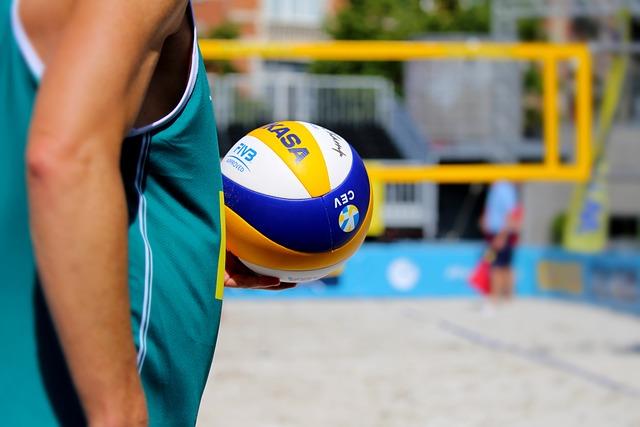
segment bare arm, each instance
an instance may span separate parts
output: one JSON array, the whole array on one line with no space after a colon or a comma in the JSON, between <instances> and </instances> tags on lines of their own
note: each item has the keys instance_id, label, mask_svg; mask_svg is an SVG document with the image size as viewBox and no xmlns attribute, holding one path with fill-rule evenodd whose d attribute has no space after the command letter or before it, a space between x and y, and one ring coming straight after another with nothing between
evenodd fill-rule
<instances>
[{"instance_id":1,"label":"bare arm","mask_svg":"<svg viewBox=\"0 0 640 427\"><path fill-rule=\"evenodd\" d=\"M46 299L75 385L90 425L146 425L146 407L137 369L130 319L127 280L127 224L125 196L119 170L122 139L135 120L158 58L164 40L178 25L184 13L185 1L171 0L109 0L78 1L55 52L47 66L37 100L31 127L27 156L28 180L32 233L38 266Z\"/></svg>"}]
</instances>

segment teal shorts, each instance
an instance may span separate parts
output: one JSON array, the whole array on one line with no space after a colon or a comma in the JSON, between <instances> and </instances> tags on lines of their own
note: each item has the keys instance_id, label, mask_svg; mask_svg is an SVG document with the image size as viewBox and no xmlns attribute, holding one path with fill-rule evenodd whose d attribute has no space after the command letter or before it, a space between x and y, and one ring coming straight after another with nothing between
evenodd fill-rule
<instances>
[{"instance_id":1,"label":"teal shorts","mask_svg":"<svg viewBox=\"0 0 640 427\"><path fill-rule=\"evenodd\" d=\"M207 78L198 48L194 41L190 78L183 101L169 116L145 128L133 130L123 144L121 171L127 198L129 219L128 238L130 313L138 367L145 391L151 426L194 426L213 355L219 326L222 302L225 245L224 237L222 187L215 122ZM0 294L0 342L4 343L0 357L0 425L4 427L24 427L74 426L86 424L39 285L30 241L24 159L28 128L40 77L30 58L9 0L0 0L0 127Z\"/></svg>"}]
</instances>

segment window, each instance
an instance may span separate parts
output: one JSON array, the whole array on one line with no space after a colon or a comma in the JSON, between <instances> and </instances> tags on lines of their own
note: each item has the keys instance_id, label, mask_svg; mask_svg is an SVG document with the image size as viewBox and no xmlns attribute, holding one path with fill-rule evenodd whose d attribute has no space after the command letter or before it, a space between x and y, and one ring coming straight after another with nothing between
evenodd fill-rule
<instances>
[{"instance_id":1,"label":"window","mask_svg":"<svg viewBox=\"0 0 640 427\"><path fill-rule=\"evenodd\" d=\"M636 246L640 244L640 217L628 215L618 215L614 213L610 216L609 223L609 235L610 241L614 244L625 244L633 246Z\"/></svg>"},{"instance_id":2,"label":"window","mask_svg":"<svg viewBox=\"0 0 640 427\"><path fill-rule=\"evenodd\" d=\"M325 12L326 0L307 0L303 1L295 0L265 0L265 14L269 23L278 24L316 26L320 26L324 18Z\"/></svg>"}]
</instances>

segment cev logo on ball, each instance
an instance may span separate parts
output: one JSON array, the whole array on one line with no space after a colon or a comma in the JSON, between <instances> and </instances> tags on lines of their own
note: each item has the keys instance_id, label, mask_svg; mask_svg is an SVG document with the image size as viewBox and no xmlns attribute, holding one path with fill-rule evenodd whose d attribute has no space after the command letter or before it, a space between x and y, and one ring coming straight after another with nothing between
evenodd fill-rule
<instances>
[{"instance_id":1,"label":"cev logo on ball","mask_svg":"<svg viewBox=\"0 0 640 427\"><path fill-rule=\"evenodd\" d=\"M359 212L356 206L352 205L346 205L342 210L339 216L338 220L340 228L345 232L350 232L354 230L357 226L359 222Z\"/></svg>"}]
</instances>

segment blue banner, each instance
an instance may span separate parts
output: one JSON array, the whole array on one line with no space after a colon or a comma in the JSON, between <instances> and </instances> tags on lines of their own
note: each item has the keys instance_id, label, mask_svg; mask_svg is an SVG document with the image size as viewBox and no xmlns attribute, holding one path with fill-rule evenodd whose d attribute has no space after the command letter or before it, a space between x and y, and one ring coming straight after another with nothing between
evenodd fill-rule
<instances>
[{"instance_id":1,"label":"blue banner","mask_svg":"<svg viewBox=\"0 0 640 427\"><path fill-rule=\"evenodd\" d=\"M402 298L477 297L477 293L469 284L468 280L484 249L483 244L439 243L367 243L348 262L340 277L300 285L293 289L279 292L226 289L225 298L253 299L274 298L280 299L299 298ZM524 246L517 249L514 261L517 295L560 298L597 304L621 310L640 313L640 254L633 252L609 252L593 255L575 253L557 248L545 248Z\"/></svg>"}]
</instances>

